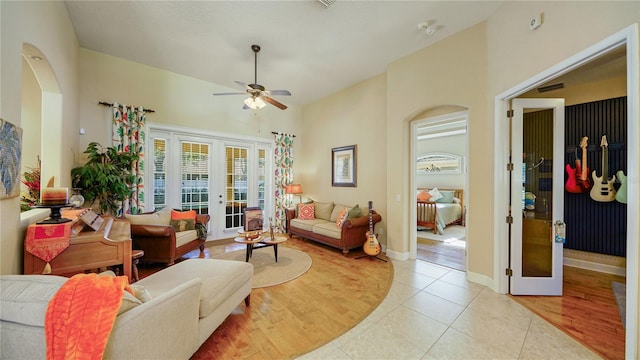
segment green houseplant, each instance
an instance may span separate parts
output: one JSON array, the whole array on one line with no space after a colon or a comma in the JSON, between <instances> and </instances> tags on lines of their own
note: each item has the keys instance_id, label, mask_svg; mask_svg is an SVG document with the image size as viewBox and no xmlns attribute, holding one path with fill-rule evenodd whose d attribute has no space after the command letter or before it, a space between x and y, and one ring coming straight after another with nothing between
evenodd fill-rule
<instances>
[{"instance_id":1,"label":"green houseplant","mask_svg":"<svg viewBox=\"0 0 640 360\"><path fill-rule=\"evenodd\" d=\"M123 201L129 197L131 193L129 185L136 179L130 172L133 164L138 159L138 155L125 152L119 153L115 147L110 147L104 148L99 144L95 142L91 142L83 153L88 154L88 161L83 166L77 167L71 170L71 174L73 187L82 189L82 194L92 207L97 201L103 214L117 214L118 209Z\"/></svg>"}]
</instances>

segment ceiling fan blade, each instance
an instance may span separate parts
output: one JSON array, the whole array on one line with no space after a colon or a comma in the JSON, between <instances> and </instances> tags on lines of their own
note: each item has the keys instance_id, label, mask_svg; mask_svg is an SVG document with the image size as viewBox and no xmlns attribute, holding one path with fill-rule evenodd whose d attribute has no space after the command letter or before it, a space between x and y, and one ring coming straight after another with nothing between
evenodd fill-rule
<instances>
[{"instance_id":1,"label":"ceiling fan blade","mask_svg":"<svg viewBox=\"0 0 640 360\"><path fill-rule=\"evenodd\" d=\"M246 86L248 85L240 81L234 81L235 83L241 87L246 89L250 89L250 87Z\"/></svg>"},{"instance_id":2,"label":"ceiling fan blade","mask_svg":"<svg viewBox=\"0 0 640 360\"><path fill-rule=\"evenodd\" d=\"M262 99L267 102L283 110L287 109L287 106L267 96L262 96Z\"/></svg>"},{"instance_id":3,"label":"ceiling fan blade","mask_svg":"<svg viewBox=\"0 0 640 360\"><path fill-rule=\"evenodd\" d=\"M290 91L286 90L269 90L267 91L269 95L278 96L289 96L291 95Z\"/></svg>"},{"instance_id":4,"label":"ceiling fan blade","mask_svg":"<svg viewBox=\"0 0 640 360\"><path fill-rule=\"evenodd\" d=\"M245 92L234 92L232 93L213 93L214 96L225 95L244 95L247 93Z\"/></svg>"}]
</instances>

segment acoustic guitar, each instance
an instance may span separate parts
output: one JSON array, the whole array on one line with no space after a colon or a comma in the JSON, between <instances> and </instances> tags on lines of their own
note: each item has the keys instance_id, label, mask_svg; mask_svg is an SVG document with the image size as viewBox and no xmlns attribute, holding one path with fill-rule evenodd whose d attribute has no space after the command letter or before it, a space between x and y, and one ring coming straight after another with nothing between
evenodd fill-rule
<instances>
[{"instance_id":1,"label":"acoustic guitar","mask_svg":"<svg viewBox=\"0 0 640 360\"><path fill-rule=\"evenodd\" d=\"M581 140L580 147L582 150L582 165L579 159L575 159L575 169L572 169L568 163L565 167L568 175L568 177L565 188L569 193L582 193L587 192L592 188L591 182L588 176L589 170L587 166L587 157L588 137L584 136Z\"/></svg>"},{"instance_id":2,"label":"acoustic guitar","mask_svg":"<svg viewBox=\"0 0 640 360\"><path fill-rule=\"evenodd\" d=\"M374 232L372 202L373 201L369 201L369 229L366 234L366 240L363 246L364 253L370 256L376 256L381 253L381 246L377 239L377 235Z\"/></svg>"},{"instance_id":3,"label":"acoustic guitar","mask_svg":"<svg viewBox=\"0 0 640 360\"><path fill-rule=\"evenodd\" d=\"M608 167L607 163L608 159L607 151L608 145L605 134L601 139L602 155L602 177L597 177L595 169L592 174L594 184L590 191L590 195L593 200L600 202L610 202L616 199L616 191L613 185L617 177L614 174L610 180L608 180Z\"/></svg>"}]
</instances>

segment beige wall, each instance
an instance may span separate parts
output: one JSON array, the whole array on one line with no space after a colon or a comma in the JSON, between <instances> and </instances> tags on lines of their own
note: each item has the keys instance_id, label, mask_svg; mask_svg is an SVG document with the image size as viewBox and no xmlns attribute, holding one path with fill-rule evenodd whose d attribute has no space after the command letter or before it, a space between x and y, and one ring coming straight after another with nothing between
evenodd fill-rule
<instances>
[{"instance_id":1,"label":"beige wall","mask_svg":"<svg viewBox=\"0 0 640 360\"><path fill-rule=\"evenodd\" d=\"M467 187L469 196L468 206L468 234L469 271L488 275L492 273L491 230L485 222L492 220L485 209L492 203L491 194L484 190L492 187L492 179L487 170L492 167L492 159L487 150L487 139L491 139L491 129L483 125L488 122L487 98L486 93L487 79L486 72L487 64L485 24L480 24L388 65L388 78L387 142L395 144L393 148L389 147L387 155L387 191L389 248L399 256L408 256L413 227L409 223L412 204L409 180L409 136L410 120L426 110L449 106L466 107L469 111L468 131L469 141L469 176L473 179ZM482 174L481 180L473 178L473 173ZM474 209L474 202L483 206ZM402 201L395 201L399 193ZM477 154L487 153L486 157ZM478 192L479 187L486 189Z\"/></svg>"},{"instance_id":2,"label":"beige wall","mask_svg":"<svg viewBox=\"0 0 640 360\"><path fill-rule=\"evenodd\" d=\"M46 57L54 72L63 100L59 115L61 120L55 123L46 123L42 125L42 132L50 135L47 142L43 142L43 150L48 152L50 161L46 165L43 158L43 168L56 169L51 172L43 172L44 176L56 175L57 186L69 186L69 174L72 164L71 150L77 148L77 137L73 135L77 125L77 107L78 71L77 56L78 46L74 31L62 2L0 2L1 50L2 55L1 72L0 117L21 127L22 98L22 58L23 44L28 43L39 49ZM20 227L19 197L0 200L0 274L13 274L22 272L22 246L24 234Z\"/></svg>"},{"instance_id":3,"label":"beige wall","mask_svg":"<svg viewBox=\"0 0 640 360\"><path fill-rule=\"evenodd\" d=\"M387 178L386 159L387 149L396 145L388 145L385 134L386 126L386 99L387 87L385 75L380 75L338 92L303 108L303 122L302 135L304 146L295 156L296 169L295 181L302 184L305 197L320 201L333 201L340 204L353 205L357 204L366 211L368 207L368 201L373 201L373 207L382 217L382 223L377 224L375 230L379 235L379 242L386 244L387 204L385 195ZM357 144L357 187L331 187L331 148Z\"/></svg>"},{"instance_id":4,"label":"beige wall","mask_svg":"<svg viewBox=\"0 0 640 360\"><path fill-rule=\"evenodd\" d=\"M26 60L22 59L22 107L21 126L23 129L22 166L22 172L28 171L37 166L37 160L41 153L41 110L42 92L39 86L35 75L29 66ZM26 186L22 185L22 191L27 191Z\"/></svg>"},{"instance_id":5,"label":"beige wall","mask_svg":"<svg viewBox=\"0 0 640 360\"><path fill-rule=\"evenodd\" d=\"M111 112L109 108L98 105L98 101L127 103L155 110L147 115L147 121L154 124L173 125L194 129L200 129L222 133L273 139L272 131L297 133L300 125L301 109L296 106L290 106L285 112L269 105L257 112L243 109L243 96L212 96L213 92L226 92L239 90L227 88L204 81L89 50L82 48L80 52L80 66L81 88L79 112L81 127L86 129L86 135L80 136L80 147L78 151L82 153L89 142L95 141L105 145L111 142L110 124ZM286 97L279 99L286 104Z\"/></svg>"}]
</instances>

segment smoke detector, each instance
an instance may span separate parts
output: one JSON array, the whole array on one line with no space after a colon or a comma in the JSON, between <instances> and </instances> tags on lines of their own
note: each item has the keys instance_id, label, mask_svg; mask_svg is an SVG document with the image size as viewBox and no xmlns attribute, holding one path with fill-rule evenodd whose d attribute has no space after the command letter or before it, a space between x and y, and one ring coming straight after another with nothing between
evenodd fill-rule
<instances>
[{"instance_id":1,"label":"smoke detector","mask_svg":"<svg viewBox=\"0 0 640 360\"><path fill-rule=\"evenodd\" d=\"M433 25L429 25L429 23L427 22L423 22L418 24L418 29L420 30L424 30L427 35L433 35L438 29L438 27Z\"/></svg>"}]
</instances>

